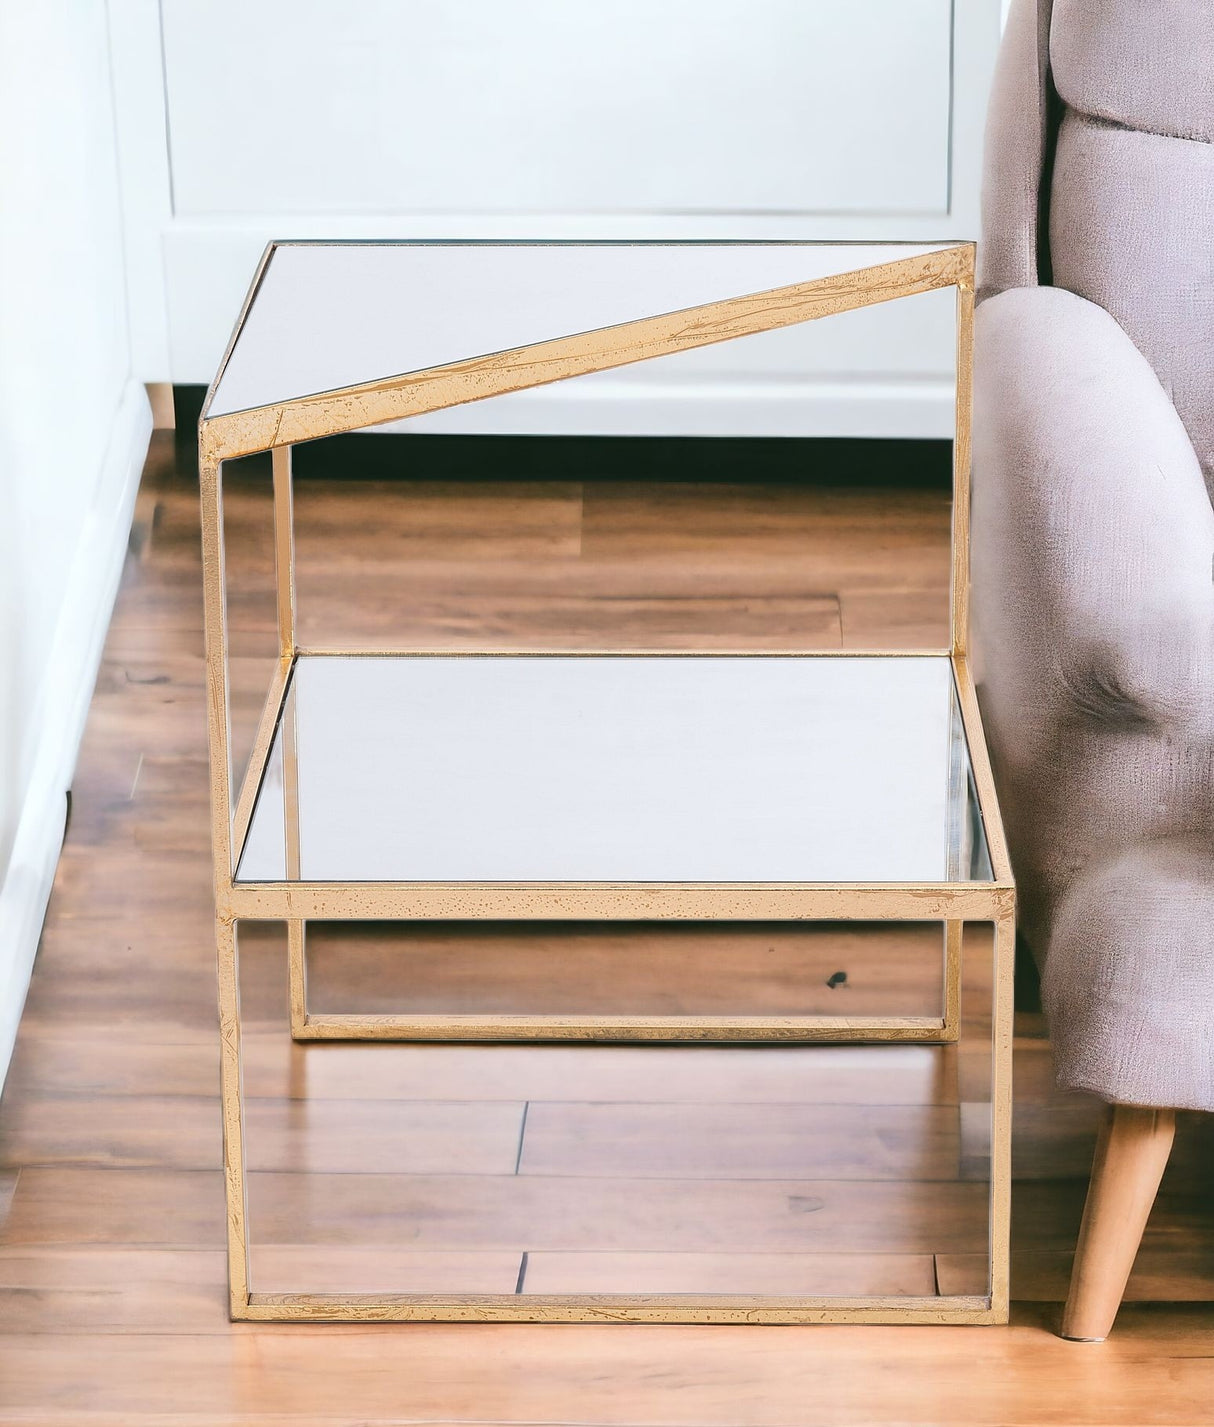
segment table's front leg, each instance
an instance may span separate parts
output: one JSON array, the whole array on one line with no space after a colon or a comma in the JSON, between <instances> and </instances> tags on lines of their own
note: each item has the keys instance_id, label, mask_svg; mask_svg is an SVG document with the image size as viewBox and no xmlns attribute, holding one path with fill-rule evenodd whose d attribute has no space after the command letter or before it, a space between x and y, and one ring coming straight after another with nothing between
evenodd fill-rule
<instances>
[{"instance_id":1,"label":"table's front leg","mask_svg":"<svg viewBox=\"0 0 1214 1427\"><path fill-rule=\"evenodd\" d=\"M220 1027L222 1124L228 1256L229 1310L232 1319L246 1318L249 1302L249 1245L247 1181L246 1176L239 981L236 929L233 921L221 916L216 919L216 933Z\"/></svg>"}]
</instances>

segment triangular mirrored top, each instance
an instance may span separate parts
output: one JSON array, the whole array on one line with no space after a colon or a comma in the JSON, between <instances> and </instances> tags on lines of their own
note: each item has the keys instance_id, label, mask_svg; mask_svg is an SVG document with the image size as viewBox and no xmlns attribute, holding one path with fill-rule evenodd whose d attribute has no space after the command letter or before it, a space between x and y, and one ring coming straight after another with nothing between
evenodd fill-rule
<instances>
[{"instance_id":1,"label":"triangular mirrored top","mask_svg":"<svg viewBox=\"0 0 1214 1427\"><path fill-rule=\"evenodd\" d=\"M641 243L353 243L286 243L275 245L206 413L208 418L267 406L634 321L944 251L957 244Z\"/></svg>"}]
</instances>

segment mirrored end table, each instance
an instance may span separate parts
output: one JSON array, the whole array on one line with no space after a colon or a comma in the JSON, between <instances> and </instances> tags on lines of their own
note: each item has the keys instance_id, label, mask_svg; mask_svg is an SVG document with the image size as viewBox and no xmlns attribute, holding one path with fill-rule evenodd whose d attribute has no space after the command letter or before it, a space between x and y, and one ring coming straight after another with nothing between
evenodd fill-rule
<instances>
[{"instance_id":1,"label":"mirrored end table","mask_svg":"<svg viewBox=\"0 0 1214 1427\"><path fill-rule=\"evenodd\" d=\"M203 410L199 428L208 701L232 1317L268 1320L603 1320L703 1322L1007 1321L1014 889L967 655L969 451L973 264L972 244L299 243L268 247ZM823 1298L255 1293L250 1286L236 925L246 919L287 925L292 1036L299 1040L954 1042L959 1035L962 928L967 921L994 924L988 1292L923 1298ZM356 651L301 647L296 632L291 456L293 445L950 286L958 293L950 647L922 651L730 654ZM940 1013L932 1016L368 1015L308 1007L305 935L309 920L938 921L943 927ZM225 460L272 451L279 656L242 779L232 771L222 479Z\"/></svg>"}]
</instances>

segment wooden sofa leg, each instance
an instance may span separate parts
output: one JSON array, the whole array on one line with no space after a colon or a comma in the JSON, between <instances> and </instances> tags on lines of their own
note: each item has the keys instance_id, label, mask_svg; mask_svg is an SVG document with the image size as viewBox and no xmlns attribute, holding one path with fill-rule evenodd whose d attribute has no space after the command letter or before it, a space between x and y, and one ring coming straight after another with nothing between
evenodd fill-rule
<instances>
[{"instance_id":1,"label":"wooden sofa leg","mask_svg":"<svg viewBox=\"0 0 1214 1427\"><path fill-rule=\"evenodd\" d=\"M1175 1110L1117 1105L1109 1106L1099 1135L1061 1331L1064 1338L1080 1341L1100 1341L1106 1338L1113 1324L1173 1142L1175 1123Z\"/></svg>"}]
</instances>

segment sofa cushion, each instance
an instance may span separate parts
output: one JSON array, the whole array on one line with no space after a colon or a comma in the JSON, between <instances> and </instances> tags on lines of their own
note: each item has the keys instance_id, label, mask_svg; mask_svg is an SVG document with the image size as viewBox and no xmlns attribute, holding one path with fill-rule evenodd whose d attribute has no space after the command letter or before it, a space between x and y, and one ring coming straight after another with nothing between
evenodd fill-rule
<instances>
[{"instance_id":1,"label":"sofa cushion","mask_svg":"<svg viewBox=\"0 0 1214 1427\"><path fill-rule=\"evenodd\" d=\"M1050 36L1050 59L1055 87L1068 108L1133 129L1194 140L1214 141L1214 5L1208 0L1054 0Z\"/></svg>"}]
</instances>

